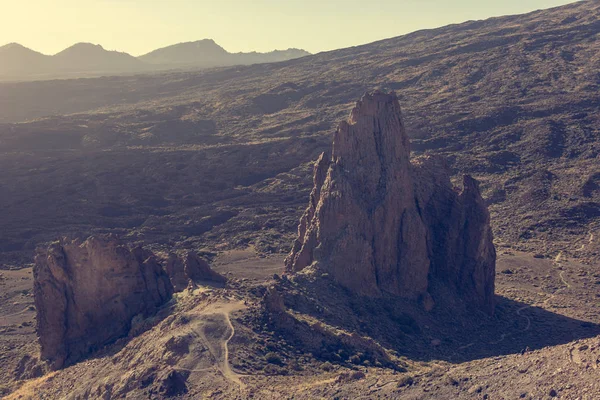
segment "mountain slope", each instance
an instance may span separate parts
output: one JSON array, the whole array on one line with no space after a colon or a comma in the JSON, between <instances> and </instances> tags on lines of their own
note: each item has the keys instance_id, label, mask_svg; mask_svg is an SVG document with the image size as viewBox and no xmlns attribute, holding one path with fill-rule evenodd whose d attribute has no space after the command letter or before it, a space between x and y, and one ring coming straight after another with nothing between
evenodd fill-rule
<instances>
[{"instance_id":1,"label":"mountain slope","mask_svg":"<svg viewBox=\"0 0 600 400\"><path fill-rule=\"evenodd\" d=\"M262 247L286 252L294 232L293 222L302 208L311 183L306 165L329 146L332 125L345 116L354 99L376 86L398 91L413 151L445 154L456 173L469 173L479 179L490 204L495 237L512 245L555 255L564 249L589 258L598 248L597 239L588 242L600 220L600 196L597 161L600 139L600 104L597 65L600 48L600 5L593 0L554 9L446 27L286 62L200 72L139 77L2 85L0 92L0 119L16 121L49 114L65 114L103 107L102 112L44 119L31 123L0 126L0 146L3 152L53 151L51 177L60 176L56 181L34 171L17 184L14 177L21 174L19 165L38 165L39 156L21 154L22 161L6 158L0 185L12 189L0 201L8 212L2 216L5 233L3 249L26 255L35 242L48 240L67 231L99 229L136 230L146 240L171 240L173 230L183 234L176 244L185 247L235 236L241 241L256 240ZM275 219L268 234L251 229L250 214L269 203ZM65 190L83 185L79 173L92 177L97 196L78 189L79 200L62 196ZM49 218L46 207L36 204L31 189L46 190L53 203L62 205ZM109 177L114 166L119 165L118 181L130 194L101 189L114 183ZM24 218L36 209L35 230ZM94 164L82 151L97 151ZM194 148L194 157L181 156ZM190 192L203 195L190 201ZM149 156L153 163L141 168ZM200 178L195 171L207 171ZM73 204L80 208L74 215Z\"/></svg>"},{"instance_id":2,"label":"mountain slope","mask_svg":"<svg viewBox=\"0 0 600 400\"><path fill-rule=\"evenodd\" d=\"M140 56L139 59L145 62L152 64L190 65L194 64L210 66L222 65L230 55L227 51L210 39L206 39L194 42L181 43L155 50L147 54Z\"/></svg>"},{"instance_id":3,"label":"mountain slope","mask_svg":"<svg viewBox=\"0 0 600 400\"><path fill-rule=\"evenodd\" d=\"M145 55L139 57L139 59L150 64L176 67L189 66L203 67L203 68L219 66L244 65L272 62L283 61L302 57L311 54L305 51L297 49L279 50L267 53L260 53L256 52L248 53L229 53L210 39L206 39L194 42L181 43L155 50Z\"/></svg>"},{"instance_id":4,"label":"mountain slope","mask_svg":"<svg viewBox=\"0 0 600 400\"><path fill-rule=\"evenodd\" d=\"M58 53L52 57L53 67L59 71L73 71L77 72L81 71L100 72L130 72L143 70L145 67L144 63L129 54L115 51L107 51L101 46L88 43L78 43Z\"/></svg>"},{"instance_id":5,"label":"mountain slope","mask_svg":"<svg viewBox=\"0 0 600 400\"><path fill-rule=\"evenodd\" d=\"M335 398L598 398L598 280L600 269L598 230L600 223L600 104L598 70L600 47L600 4L595 0L528 14L460 24L286 62L161 75L0 85L0 169L0 261L8 270L21 268L30 261L36 245L69 234L77 236L113 232L157 250L193 249L215 257L216 271L233 275L233 287L215 291L193 290L180 299L169 317L139 336L60 373L23 384L24 397L148 396L165 391L187 392L188 398ZM311 190L314 160L330 146L337 121L346 117L356 98L375 87L397 90L413 152L445 156L455 177L466 172L477 178L489 205L498 254L496 316L472 324L455 313L411 314L389 301L366 302L331 284L326 276L303 275L308 283L316 277L313 291L282 275L283 253L288 253ZM27 378L38 376L33 314L26 294L27 270L2 272L8 290L1 304L7 348L6 367L0 371L0 382L9 393ZM290 295L270 303L297 321L285 332L285 322L276 331L261 311L262 284L270 279ZM393 350L407 370L392 370L376 356L381 345ZM342 338L366 348L340 346L337 340L320 349L316 337ZM249 292L248 309L230 316L222 302L233 308Z\"/></svg>"},{"instance_id":6,"label":"mountain slope","mask_svg":"<svg viewBox=\"0 0 600 400\"><path fill-rule=\"evenodd\" d=\"M78 43L52 56L47 56L14 43L0 47L0 80L21 80L90 77L106 74L118 75L136 73L153 72L177 68L200 69L222 66L244 65L283 61L310 55L306 51L297 49L277 50L267 53L229 53L210 39L178 44L156 50L137 58L123 52L105 50L102 46L89 43Z\"/></svg>"},{"instance_id":7,"label":"mountain slope","mask_svg":"<svg viewBox=\"0 0 600 400\"><path fill-rule=\"evenodd\" d=\"M13 43L0 47L0 76L14 76L23 73L34 73L42 70L47 67L48 60L48 56L41 54L16 43Z\"/></svg>"}]
</instances>

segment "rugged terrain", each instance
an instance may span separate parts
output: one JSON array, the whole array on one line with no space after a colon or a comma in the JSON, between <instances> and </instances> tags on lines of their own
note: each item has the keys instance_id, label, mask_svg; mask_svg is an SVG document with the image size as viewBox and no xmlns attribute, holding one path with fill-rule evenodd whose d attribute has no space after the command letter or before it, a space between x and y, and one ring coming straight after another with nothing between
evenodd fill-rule
<instances>
[{"instance_id":1,"label":"rugged terrain","mask_svg":"<svg viewBox=\"0 0 600 400\"><path fill-rule=\"evenodd\" d=\"M118 342L85 361L58 372L41 375L31 323L34 312L26 308L31 302L20 287L31 287L28 270L3 272L3 283L12 289L2 298L2 309L19 312L2 320L3 355L2 386L5 394L17 389L9 398L117 398L127 393L132 398L165 397L179 395L183 398L331 398L460 398L537 399L552 398L551 393L566 399L594 399L600 391L598 384L598 368L600 356L597 291L598 274L593 267L562 257L555 260L541 259L504 248L499 251L497 282L498 304L495 317L477 316L478 323L460 313L434 312L427 316L404 304L380 302L365 303L359 298L349 297L326 280L318 279L332 294L326 303L303 302L312 291L321 289L296 280L272 279L273 272L283 272L283 257L257 258L253 249L225 252L215 260L215 270L230 275L231 285L223 289L204 287L181 293L153 319L145 321L149 329L134 338ZM264 301L261 288L266 281L290 294L285 300L289 315L301 324L314 327L309 336L278 330L272 319L263 317ZM331 342L320 351L308 350L305 343L296 341L321 335L332 339L345 337L354 330L359 336L352 341Z\"/></svg>"},{"instance_id":2,"label":"rugged terrain","mask_svg":"<svg viewBox=\"0 0 600 400\"><path fill-rule=\"evenodd\" d=\"M436 305L432 296L437 286L443 288L442 302L450 304L454 298L493 315L495 306L494 289L496 253L491 231L489 214L476 180L465 174L461 190L454 187L443 159L436 157L410 158L410 142L406 134L396 93L367 92L353 108L349 119L341 122L334 136L331 152L323 153L315 164L312 190L308 207L300 220L297 239L286 261L287 270L292 273L315 269L327 274L342 286L356 294L368 297L390 296L421 301L425 309L430 310Z\"/></svg>"},{"instance_id":3,"label":"rugged terrain","mask_svg":"<svg viewBox=\"0 0 600 400\"><path fill-rule=\"evenodd\" d=\"M600 6L597 1L582 1L569 6L518 16L475 21L276 64L218 69L203 72L5 84L0 85L0 262L2 266L2 362L0 381L6 394L18 389L17 395L51 398L130 392L136 397L169 393L218 398L398 398L598 398L598 308L599 250L597 228L600 216L598 63ZM385 303L355 301L334 285L325 287L336 294L329 303L300 301L322 288L283 277L283 254L289 252L312 185L313 161L330 146L335 124L346 116L354 100L375 87L395 90L400 97L413 152L445 155L455 177L467 173L478 179L491 211L491 221L499 254L496 279L497 314L475 321L467 315L437 312L424 317L406 304L396 304L401 314ZM56 374L44 375L34 340L30 264L35 247L64 235L80 236L116 232L133 244L143 244L157 252L190 249L211 258L216 270L229 276L229 287L188 291L175 297L140 336L105 349L95 357ZM291 295L266 302L276 308L282 305L296 321L318 328L330 348L307 353L274 322L260 313L266 307L262 285L266 283ZM188 349L177 337L198 337ZM74 387L74 377L88 376L85 385ZM351 331L374 342L347 339ZM111 371L105 378L94 378L98 371Z\"/></svg>"},{"instance_id":4,"label":"rugged terrain","mask_svg":"<svg viewBox=\"0 0 600 400\"><path fill-rule=\"evenodd\" d=\"M128 235L131 240L183 247L233 247L250 243L265 251L287 252L311 184L311 163L330 145L333 128L363 93L378 86L397 90L403 107L407 131L413 142L413 151L446 155L455 173L469 173L482 182L483 195L489 199L495 237L520 248L556 255L560 249L588 257L599 250L593 232L599 219L598 146L598 3L586 1L548 11L462 24L281 63L193 73L0 85L0 181L2 214L1 263L14 266L30 260L35 245L65 234L87 235L107 231Z\"/></svg>"},{"instance_id":5,"label":"rugged terrain","mask_svg":"<svg viewBox=\"0 0 600 400\"><path fill-rule=\"evenodd\" d=\"M53 369L59 369L80 360L96 349L111 343L130 332L135 318L147 318L153 315L157 309L171 299L173 288L168 275L152 253L139 247L131 250L113 238L107 239L91 237L84 242L65 240L51 244L47 250L38 252L34 269L34 297L36 311L36 329L39 337L41 358Z\"/></svg>"}]
</instances>

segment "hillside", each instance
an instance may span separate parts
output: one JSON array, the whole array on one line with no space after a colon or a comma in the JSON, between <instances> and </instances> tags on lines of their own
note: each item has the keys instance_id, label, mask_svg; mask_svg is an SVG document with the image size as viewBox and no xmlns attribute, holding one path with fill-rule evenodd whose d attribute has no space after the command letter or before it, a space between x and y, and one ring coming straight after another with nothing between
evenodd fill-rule
<instances>
[{"instance_id":1,"label":"hillside","mask_svg":"<svg viewBox=\"0 0 600 400\"><path fill-rule=\"evenodd\" d=\"M256 52L248 53L230 53L210 39L193 42L182 43L155 50L145 55L140 56L139 59L149 64L159 66L176 68L191 67L197 67L206 68L222 66L259 64L261 63L284 61L310 55L310 53L300 49L277 50L267 53L260 53Z\"/></svg>"},{"instance_id":2,"label":"hillside","mask_svg":"<svg viewBox=\"0 0 600 400\"><path fill-rule=\"evenodd\" d=\"M217 44L212 40L207 39L194 42L181 43L155 50L147 54L140 56L139 59L150 64L161 64L165 65L169 64L190 65L197 64L201 65L214 66L221 65L229 55L227 51Z\"/></svg>"},{"instance_id":3,"label":"hillside","mask_svg":"<svg viewBox=\"0 0 600 400\"><path fill-rule=\"evenodd\" d=\"M65 72L69 71L78 72L84 71L99 72L130 72L143 70L145 67L142 62L129 54L115 51L107 51L101 46L88 43L78 43L52 56L52 61L53 67L60 71Z\"/></svg>"},{"instance_id":4,"label":"hillside","mask_svg":"<svg viewBox=\"0 0 600 400\"><path fill-rule=\"evenodd\" d=\"M11 43L4 46L0 47L0 75L13 76L22 73L35 73L45 68L48 60L46 56L42 54L15 43Z\"/></svg>"},{"instance_id":5,"label":"hillside","mask_svg":"<svg viewBox=\"0 0 600 400\"><path fill-rule=\"evenodd\" d=\"M597 161L598 153L598 87L596 67L600 8L595 2L580 2L569 6L523 15L462 24L285 62L202 72L1 85L0 116L4 121L21 121L50 114L58 115L24 123L6 123L0 127L0 148L4 153L0 185L5 188L2 250L7 254L30 254L35 244L66 232L113 231L130 234L132 239L183 246L254 241L265 249L286 251L310 183L309 164L330 142L332 125L346 114L350 103L374 86L398 91L415 151L447 154L455 173L471 173L481 180L490 203L496 239L521 248L554 254L561 248L586 257L598 251L593 232L600 216ZM43 204L56 205L51 212Z\"/></svg>"},{"instance_id":6,"label":"hillside","mask_svg":"<svg viewBox=\"0 0 600 400\"><path fill-rule=\"evenodd\" d=\"M0 84L0 258L1 314L0 335L4 342L0 394L17 391L13 398L96 398L180 396L184 398L324 398L491 399L598 398L598 313L600 193L600 106L598 68L600 49L600 4L594 0L527 14L464 23L278 63L122 77ZM331 147L335 129L365 92L377 88L397 92L413 158L441 155L447 160L455 186L464 173L477 179L489 210L497 255L494 316L452 307L452 302L438 302L431 312L397 297L368 299L335 282L344 272L285 274L283 257L290 252L313 185L314 161ZM126 338L69 368L48 374L37 360L30 265L35 247L65 235L84 237L114 232L131 244L141 244L158 255L186 249L201 253L229 282L226 287L191 286Z\"/></svg>"}]
</instances>

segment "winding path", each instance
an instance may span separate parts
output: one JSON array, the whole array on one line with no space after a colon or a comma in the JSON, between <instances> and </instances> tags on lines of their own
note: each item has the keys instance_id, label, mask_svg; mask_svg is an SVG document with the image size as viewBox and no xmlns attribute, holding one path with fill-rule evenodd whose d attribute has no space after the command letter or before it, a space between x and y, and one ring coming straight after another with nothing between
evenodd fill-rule
<instances>
[{"instance_id":1,"label":"winding path","mask_svg":"<svg viewBox=\"0 0 600 400\"><path fill-rule=\"evenodd\" d=\"M226 322L231 332L229 337L225 340L223 344L224 350L224 358L222 367L221 371L226 378L238 384L241 388L245 388L246 385L239 379L239 375L233 371L230 365L229 360L229 351L228 344L230 340L234 337L235 333L235 329L231 322L230 318L230 314L233 310L229 310L223 313Z\"/></svg>"},{"instance_id":2,"label":"winding path","mask_svg":"<svg viewBox=\"0 0 600 400\"><path fill-rule=\"evenodd\" d=\"M590 233L590 238L589 236L588 243L589 245L593 244L595 237L593 233ZM580 245L582 246L578 249L578 251L582 251L585 250L586 246L585 242L584 244Z\"/></svg>"},{"instance_id":3,"label":"winding path","mask_svg":"<svg viewBox=\"0 0 600 400\"><path fill-rule=\"evenodd\" d=\"M206 345L209 351L217 364L210 367L199 369L175 368L178 370L192 372L204 372L216 369L222 374L224 378L236 384L242 389L247 386L239 379L243 376L234 372L230 365L228 344L235 334L235 329L231 321L230 313L244 309L245 305L241 302L229 303L231 302L218 302L209 306L198 314L206 317L217 315L222 316L229 333L226 338L208 338L205 332L205 324L201 326L197 333Z\"/></svg>"}]
</instances>

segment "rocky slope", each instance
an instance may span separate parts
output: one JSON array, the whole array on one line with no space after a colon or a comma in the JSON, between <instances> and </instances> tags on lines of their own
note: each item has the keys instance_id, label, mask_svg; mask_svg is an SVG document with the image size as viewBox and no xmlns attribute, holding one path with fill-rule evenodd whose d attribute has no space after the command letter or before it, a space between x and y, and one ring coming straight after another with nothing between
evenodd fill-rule
<instances>
[{"instance_id":1,"label":"rocky slope","mask_svg":"<svg viewBox=\"0 0 600 400\"><path fill-rule=\"evenodd\" d=\"M352 111L349 120L341 123L335 135L331 155L322 154L315 166L314 183L309 206L300 222L299 236L287 261L288 271L299 272L311 265L328 273L345 287L361 295L376 296L382 293L427 301L427 308L432 308L430 291L435 284L454 288L459 297L489 313L494 313L495 252L487 208L479 192L478 183L465 175L462 193L458 194L453 190L448 172L438 160L425 158L411 165L409 140L405 131L396 94L373 92L365 94Z\"/></svg>"},{"instance_id":2,"label":"rocky slope","mask_svg":"<svg viewBox=\"0 0 600 400\"><path fill-rule=\"evenodd\" d=\"M221 399L241 398L282 399L339 398L343 399L368 398L505 398L546 399L553 390L561 398L595 398L599 392L597 374L600 326L596 323L599 306L594 300L596 293L594 270L573 260L563 259L557 261L535 258L530 254L500 250L498 262L498 304L494 318L441 304L428 313L412 303L399 298L369 299L352 294L324 274L299 274L289 277L279 275L265 283L272 272L262 269L265 260L251 258L241 266L238 253L224 254L222 258L236 261L219 265L219 271L229 271L231 278L227 288L198 287L175 294L172 302L155 317L142 321L145 328L140 334L100 350L91 358L54 373L34 372L36 352L27 326L16 328L20 316L29 322L30 315L6 317L14 324L1 327L4 368L0 370L0 391L11 399L62 398L175 398L192 399L202 397ZM0 297L1 310L20 299L20 271L8 271L1 277L14 288L10 298ZM239 279L246 271L254 271L255 279Z\"/></svg>"},{"instance_id":3,"label":"rocky slope","mask_svg":"<svg viewBox=\"0 0 600 400\"><path fill-rule=\"evenodd\" d=\"M147 76L0 85L0 218L0 258L4 269L0 282L1 347L0 394L14 393L14 398L141 397L176 395L186 398L477 398L597 398L598 284L598 178L599 108L597 71L600 6L597 1L585 1L525 15L470 22L277 64ZM429 314L402 298L363 298L340 286L331 276L307 268L292 277L285 276L272 255L288 252L313 183L313 161L330 148L334 123L345 117L358 96L376 86L396 90L401 97L407 134L411 135L415 174L420 174L416 156L426 152L423 167L434 165L437 154L446 156L455 186L463 173L476 176L488 205L499 255L496 278L496 305L494 318L438 302ZM65 234L118 232L131 242L147 244L154 250L204 250L202 254L230 260L214 264L230 278L230 287L222 289L201 288L175 295L174 308L146 323L152 329L100 351L94 358L40 378L33 326L30 279L22 266L30 260L35 246ZM271 303L262 284L275 273ZM258 252L248 261L238 259L247 247Z\"/></svg>"},{"instance_id":4,"label":"rocky slope","mask_svg":"<svg viewBox=\"0 0 600 400\"><path fill-rule=\"evenodd\" d=\"M41 358L48 361L52 368L60 368L79 360L93 351L129 333L134 317L147 318L172 297L173 288L167 276L153 254L140 248L130 250L115 239L91 237L84 242L77 241L66 241L52 244L48 249L37 256L34 271L34 295L37 314L37 330L39 335Z\"/></svg>"},{"instance_id":5,"label":"rocky slope","mask_svg":"<svg viewBox=\"0 0 600 400\"><path fill-rule=\"evenodd\" d=\"M419 32L363 46L331 52L277 64L151 76L0 85L0 141L0 206L7 212L0 214L2 264L13 265L28 261L36 245L64 234L85 235L112 231L137 241L187 249L233 247L252 243L264 251L287 252L312 184L311 164L330 147L332 129L364 92L378 86L397 90L401 99L413 152L445 155L453 175L470 174L480 181L483 196L488 199L495 238L518 248L556 255L562 250L590 259L599 252L596 230L600 197L597 165L600 119L596 72L600 9L595 1L586 1L525 15L490 19ZM46 115L56 116L25 122Z\"/></svg>"}]
</instances>

